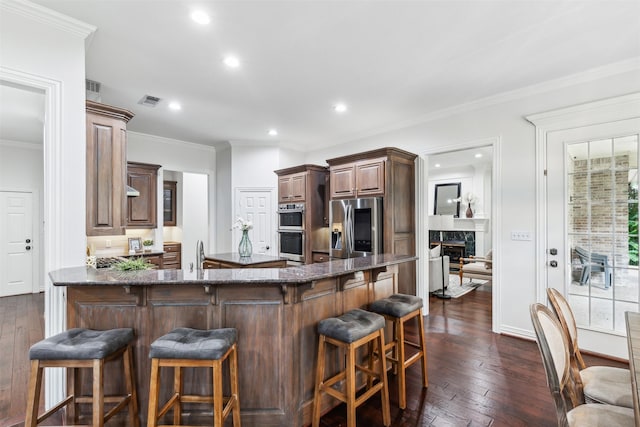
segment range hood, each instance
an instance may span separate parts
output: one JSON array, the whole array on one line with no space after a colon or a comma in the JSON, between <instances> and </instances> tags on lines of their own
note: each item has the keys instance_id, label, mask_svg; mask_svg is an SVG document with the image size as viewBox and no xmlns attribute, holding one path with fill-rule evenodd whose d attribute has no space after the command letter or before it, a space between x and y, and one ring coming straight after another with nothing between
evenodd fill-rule
<instances>
[{"instance_id":1,"label":"range hood","mask_svg":"<svg viewBox=\"0 0 640 427\"><path fill-rule=\"evenodd\" d=\"M126 193L127 197L135 197L140 196L140 192L134 188L128 185L126 185Z\"/></svg>"}]
</instances>

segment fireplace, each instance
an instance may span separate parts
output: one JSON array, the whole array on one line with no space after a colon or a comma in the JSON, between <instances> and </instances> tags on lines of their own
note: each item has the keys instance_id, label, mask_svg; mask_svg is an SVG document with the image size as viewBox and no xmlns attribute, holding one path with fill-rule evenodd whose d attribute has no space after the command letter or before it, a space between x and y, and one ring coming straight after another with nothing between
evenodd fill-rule
<instances>
[{"instance_id":1,"label":"fireplace","mask_svg":"<svg viewBox=\"0 0 640 427\"><path fill-rule=\"evenodd\" d=\"M442 242L440 240L440 231L436 230L431 230L429 234L430 247L432 248L442 243L442 252L450 257L450 270L455 270L456 272L459 268L459 259L475 255L475 231L442 231Z\"/></svg>"}]
</instances>

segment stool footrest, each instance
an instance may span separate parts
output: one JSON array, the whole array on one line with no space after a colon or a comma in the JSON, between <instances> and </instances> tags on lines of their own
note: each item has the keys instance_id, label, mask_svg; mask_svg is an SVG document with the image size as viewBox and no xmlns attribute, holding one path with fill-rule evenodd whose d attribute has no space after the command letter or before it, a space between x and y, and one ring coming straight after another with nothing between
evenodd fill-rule
<instances>
[{"instance_id":1,"label":"stool footrest","mask_svg":"<svg viewBox=\"0 0 640 427\"><path fill-rule=\"evenodd\" d=\"M128 405L131 398L131 396L129 395L123 399L119 400L115 400L119 402L115 407L108 411L106 415L104 415L104 421L105 423L112 417L127 405ZM105 403L107 403L107 401L105 398Z\"/></svg>"},{"instance_id":2,"label":"stool footrest","mask_svg":"<svg viewBox=\"0 0 640 427\"><path fill-rule=\"evenodd\" d=\"M180 402L180 396L178 393L174 393L172 396L166 403L158 412L157 418L160 418L166 414L175 404Z\"/></svg>"},{"instance_id":3,"label":"stool footrest","mask_svg":"<svg viewBox=\"0 0 640 427\"><path fill-rule=\"evenodd\" d=\"M52 415L57 411L63 407L64 407L70 403L74 397L73 395L69 395L55 406L50 409L41 415L37 418L37 423L40 423Z\"/></svg>"},{"instance_id":4,"label":"stool footrest","mask_svg":"<svg viewBox=\"0 0 640 427\"><path fill-rule=\"evenodd\" d=\"M420 360L422 359L422 353L416 353L407 359L404 363L405 367L408 367Z\"/></svg>"},{"instance_id":5,"label":"stool footrest","mask_svg":"<svg viewBox=\"0 0 640 427\"><path fill-rule=\"evenodd\" d=\"M383 384L382 382L378 382L378 383L374 385L359 396L356 398L355 402L355 406L358 407L373 395L383 388Z\"/></svg>"}]
</instances>

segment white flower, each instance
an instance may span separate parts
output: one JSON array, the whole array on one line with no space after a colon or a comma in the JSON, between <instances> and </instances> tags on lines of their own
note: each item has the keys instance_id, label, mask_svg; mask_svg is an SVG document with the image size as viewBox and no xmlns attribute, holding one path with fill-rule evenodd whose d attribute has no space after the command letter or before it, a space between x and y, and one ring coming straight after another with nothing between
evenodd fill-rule
<instances>
[{"instance_id":1,"label":"white flower","mask_svg":"<svg viewBox=\"0 0 640 427\"><path fill-rule=\"evenodd\" d=\"M243 231L250 230L254 227L251 221L244 220L243 218L239 217L238 217L233 226L234 229L239 229Z\"/></svg>"},{"instance_id":2,"label":"white flower","mask_svg":"<svg viewBox=\"0 0 640 427\"><path fill-rule=\"evenodd\" d=\"M473 193L469 192L468 192L463 196L459 197L455 199L452 200L455 202L461 202L469 206L477 202L477 198Z\"/></svg>"}]
</instances>

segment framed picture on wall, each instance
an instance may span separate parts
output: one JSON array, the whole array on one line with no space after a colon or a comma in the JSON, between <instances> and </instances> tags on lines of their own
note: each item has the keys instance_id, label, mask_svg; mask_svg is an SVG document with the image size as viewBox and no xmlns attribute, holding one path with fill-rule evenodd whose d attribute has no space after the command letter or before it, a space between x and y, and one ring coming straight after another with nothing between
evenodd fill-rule
<instances>
[{"instance_id":1,"label":"framed picture on wall","mask_svg":"<svg viewBox=\"0 0 640 427\"><path fill-rule=\"evenodd\" d=\"M136 237L134 238L128 238L128 242L129 252L141 252L143 248L142 247L142 241L140 237Z\"/></svg>"},{"instance_id":2,"label":"framed picture on wall","mask_svg":"<svg viewBox=\"0 0 640 427\"><path fill-rule=\"evenodd\" d=\"M461 189L461 182L455 183L435 184L434 215L452 215L457 219L459 216L460 203L459 201Z\"/></svg>"}]
</instances>

